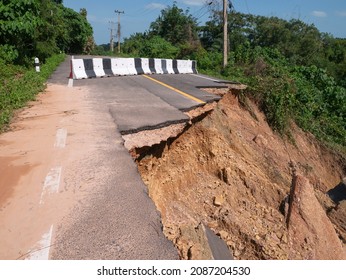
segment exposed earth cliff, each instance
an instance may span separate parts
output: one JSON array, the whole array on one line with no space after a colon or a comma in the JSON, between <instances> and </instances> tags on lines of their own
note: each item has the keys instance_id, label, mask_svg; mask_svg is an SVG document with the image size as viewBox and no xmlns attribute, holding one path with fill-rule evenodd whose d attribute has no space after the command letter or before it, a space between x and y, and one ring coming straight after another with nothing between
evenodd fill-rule
<instances>
[{"instance_id":1,"label":"exposed earth cliff","mask_svg":"<svg viewBox=\"0 0 346 280\"><path fill-rule=\"evenodd\" d=\"M240 105L236 94L228 92L214 108L188 127L178 136L152 146L140 147L131 151L138 163L140 173L149 190L149 194L161 213L165 235L174 242L182 259L208 259L210 256L200 229L201 224L206 225L226 242L235 259L346 259L346 207L345 200L346 186L342 181L346 174L346 162L343 156L333 152L321 145L313 136L302 131L292 123L293 140L284 140L269 127L263 114L250 102L251 114ZM338 200L332 200L330 194L338 185Z\"/></svg>"}]
</instances>

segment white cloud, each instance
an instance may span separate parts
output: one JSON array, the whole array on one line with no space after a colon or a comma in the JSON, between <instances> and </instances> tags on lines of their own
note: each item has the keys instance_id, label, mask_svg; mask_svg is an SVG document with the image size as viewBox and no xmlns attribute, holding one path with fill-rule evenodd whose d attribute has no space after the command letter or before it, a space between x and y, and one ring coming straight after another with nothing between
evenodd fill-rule
<instances>
[{"instance_id":1,"label":"white cloud","mask_svg":"<svg viewBox=\"0 0 346 280\"><path fill-rule=\"evenodd\" d=\"M204 0L183 0L179 1L187 5L196 6L201 6L205 4L207 2Z\"/></svg>"},{"instance_id":2,"label":"white cloud","mask_svg":"<svg viewBox=\"0 0 346 280\"><path fill-rule=\"evenodd\" d=\"M147 7L144 7L148 10L162 9L166 8L166 5L159 3L151 3L145 6Z\"/></svg>"},{"instance_id":3,"label":"white cloud","mask_svg":"<svg viewBox=\"0 0 346 280\"><path fill-rule=\"evenodd\" d=\"M340 11L336 12L337 15L342 17L346 17L346 11Z\"/></svg>"},{"instance_id":4,"label":"white cloud","mask_svg":"<svg viewBox=\"0 0 346 280\"><path fill-rule=\"evenodd\" d=\"M313 11L312 14L313 16L321 18L326 17L327 17L327 13L323 11Z\"/></svg>"}]
</instances>

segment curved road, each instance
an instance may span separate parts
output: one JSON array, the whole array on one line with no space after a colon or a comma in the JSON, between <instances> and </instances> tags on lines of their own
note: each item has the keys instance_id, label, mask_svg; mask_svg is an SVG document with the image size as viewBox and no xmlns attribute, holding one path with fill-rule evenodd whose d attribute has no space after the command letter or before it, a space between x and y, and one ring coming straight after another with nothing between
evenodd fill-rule
<instances>
[{"instance_id":1,"label":"curved road","mask_svg":"<svg viewBox=\"0 0 346 280\"><path fill-rule=\"evenodd\" d=\"M74 88L68 88L69 60L67 59L57 70L50 79L46 93L40 95L37 102L20 113L10 132L0 135L1 178L0 183L0 259L178 259L178 254L172 243L166 239L162 232L160 217L137 170L136 165L124 147L121 135L148 129L161 127L169 124L185 122L189 120L183 112L220 98L201 91L198 87L208 87L220 84L207 77L196 75L162 75L102 78L74 81Z\"/></svg>"}]
</instances>

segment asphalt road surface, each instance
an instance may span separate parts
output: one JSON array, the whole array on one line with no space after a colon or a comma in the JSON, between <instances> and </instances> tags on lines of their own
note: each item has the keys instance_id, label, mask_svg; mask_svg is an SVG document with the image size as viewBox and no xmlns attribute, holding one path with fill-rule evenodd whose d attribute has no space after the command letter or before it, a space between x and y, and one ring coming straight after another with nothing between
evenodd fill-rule
<instances>
[{"instance_id":1,"label":"asphalt road surface","mask_svg":"<svg viewBox=\"0 0 346 280\"><path fill-rule=\"evenodd\" d=\"M9 162L4 167L8 175L21 180L4 181L4 187L11 185L11 190L0 196L2 200L0 215L0 258L14 259L178 259L178 254L172 243L163 235L160 215L148 195L148 191L139 174L136 165L123 145L121 134L128 134L147 129L163 127L170 124L187 122L189 120L183 112L220 98L200 90L200 87L221 86L215 79L199 75L160 75L99 78L74 81L73 89L67 87L70 68L68 58L50 78L46 94L41 95L38 103L22 112L22 121L16 124L16 130L0 135L0 156ZM22 174L18 175L18 170L23 170Z\"/></svg>"},{"instance_id":2,"label":"asphalt road surface","mask_svg":"<svg viewBox=\"0 0 346 280\"><path fill-rule=\"evenodd\" d=\"M144 130L158 128L173 124L187 122L189 118L182 112L185 112L208 103L219 100L219 96L210 94L200 89L202 88L219 87L227 87L227 85L220 83L219 80L201 75L189 74L174 74L162 75L157 74L153 75L124 76L74 80L74 86L81 87L87 87L91 89L95 97L108 106L110 112L118 126L120 133L124 135Z\"/></svg>"}]
</instances>

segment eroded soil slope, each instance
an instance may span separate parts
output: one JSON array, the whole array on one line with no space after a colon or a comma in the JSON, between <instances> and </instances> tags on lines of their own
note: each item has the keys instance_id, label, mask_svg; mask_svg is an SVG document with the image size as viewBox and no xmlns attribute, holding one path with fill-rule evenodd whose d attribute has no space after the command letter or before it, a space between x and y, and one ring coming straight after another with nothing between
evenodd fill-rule
<instances>
[{"instance_id":1,"label":"eroded soil slope","mask_svg":"<svg viewBox=\"0 0 346 280\"><path fill-rule=\"evenodd\" d=\"M294 127L294 144L283 140L271 130L262 114L252 105L256 119L240 106L236 96L230 93L225 95L213 111L202 120L194 124L178 137L140 151L137 159L140 172L144 181L148 185L150 196L161 213L164 226L164 233L178 247L181 259L202 259L207 257L203 243L198 236L198 226L202 223L208 226L226 242L236 259L314 259L318 258L331 259L345 258L345 225L343 201L336 204L325 193L338 185L345 176L345 160L323 147L311 136ZM291 201L289 197L293 173L303 177L312 187L303 192L291 194ZM323 227L330 222L328 234L332 234L333 238L318 235L325 233L314 230L314 219L309 217L318 214L322 219L318 227ZM305 225L303 233L298 231L301 224ZM298 204L302 201L307 201L304 205ZM288 212L295 213L288 217ZM317 200L310 204L312 198Z\"/></svg>"}]
</instances>

